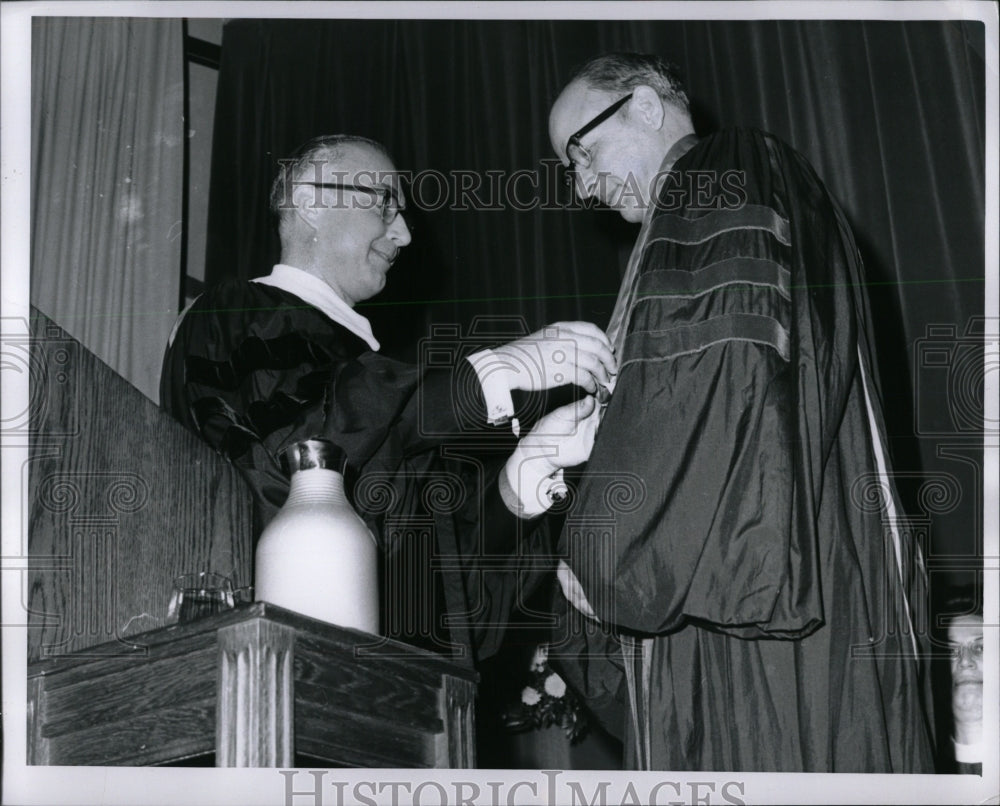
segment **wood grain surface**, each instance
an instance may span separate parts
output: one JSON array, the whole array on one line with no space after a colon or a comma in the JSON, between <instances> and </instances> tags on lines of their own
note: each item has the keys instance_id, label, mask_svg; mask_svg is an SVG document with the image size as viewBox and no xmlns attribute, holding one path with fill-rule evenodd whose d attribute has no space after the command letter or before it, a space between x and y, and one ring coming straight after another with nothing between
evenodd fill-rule
<instances>
[{"instance_id":1,"label":"wood grain surface","mask_svg":"<svg viewBox=\"0 0 1000 806\"><path fill-rule=\"evenodd\" d=\"M92 679L67 686L48 689L46 710L49 715L42 734L48 738L87 727L123 721L143 712L157 712L180 702L205 700L216 696L216 661L214 647L205 651L139 664L105 675L95 673Z\"/></svg>"},{"instance_id":2,"label":"wood grain surface","mask_svg":"<svg viewBox=\"0 0 1000 806\"><path fill-rule=\"evenodd\" d=\"M477 674L463 665L426 650L386 640L371 648L378 637L317 621L265 603L253 603L204 618L134 636L132 655L120 655L121 641L108 642L71 655L40 660L29 665L29 759L36 764L159 764L214 752L218 765L291 766L295 753L337 766L376 767L470 767L474 765L474 703Z\"/></svg>"},{"instance_id":3,"label":"wood grain surface","mask_svg":"<svg viewBox=\"0 0 1000 806\"><path fill-rule=\"evenodd\" d=\"M192 701L136 715L124 720L94 726L49 739L49 763L57 765L100 765L115 766L150 765L213 752L215 742L215 710L213 698Z\"/></svg>"},{"instance_id":4,"label":"wood grain surface","mask_svg":"<svg viewBox=\"0 0 1000 806\"><path fill-rule=\"evenodd\" d=\"M390 768L429 768L434 766L433 734L402 729L392 724L331 708L322 708L296 702L295 719L297 731L301 737L296 746L297 751L332 763L336 766Z\"/></svg>"},{"instance_id":5,"label":"wood grain surface","mask_svg":"<svg viewBox=\"0 0 1000 806\"><path fill-rule=\"evenodd\" d=\"M65 654L164 625L174 577L182 573L209 569L231 577L235 586L251 584L251 501L248 489L234 468L38 311L32 308L30 379L30 460L25 472L28 490L27 537L30 568L28 600L28 660Z\"/></svg>"}]
</instances>

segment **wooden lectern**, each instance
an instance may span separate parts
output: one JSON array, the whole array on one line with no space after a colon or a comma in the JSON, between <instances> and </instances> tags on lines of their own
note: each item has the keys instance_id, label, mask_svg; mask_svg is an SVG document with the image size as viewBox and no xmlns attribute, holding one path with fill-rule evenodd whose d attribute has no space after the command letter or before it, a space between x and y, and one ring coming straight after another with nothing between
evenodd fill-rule
<instances>
[{"instance_id":1,"label":"wooden lectern","mask_svg":"<svg viewBox=\"0 0 1000 806\"><path fill-rule=\"evenodd\" d=\"M433 653L357 631L337 628L261 602L208 617L134 636L131 653L123 656L118 645L106 644L68 657L35 663L29 671L29 763L65 765L162 764L214 753L217 766L295 766L297 758L334 766L415 768L474 766L475 673Z\"/></svg>"},{"instance_id":2,"label":"wooden lectern","mask_svg":"<svg viewBox=\"0 0 1000 806\"><path fill-rule=\"evenodd\" d=\"M214 753L217 766L291 766L300 758L341 766L406 767L474 767L474 703L477 677L470 667L438 654L356 631L333 627L263 603L251 604L185 624L166 624L173 579L179 574L209 569L230 576L235 587L251 584L252 518L250 493L235 469L44 316L33 309L31 328L31 397L29 486L28 761L34 764L158 765Z\"/></svg>"}]
</instances>

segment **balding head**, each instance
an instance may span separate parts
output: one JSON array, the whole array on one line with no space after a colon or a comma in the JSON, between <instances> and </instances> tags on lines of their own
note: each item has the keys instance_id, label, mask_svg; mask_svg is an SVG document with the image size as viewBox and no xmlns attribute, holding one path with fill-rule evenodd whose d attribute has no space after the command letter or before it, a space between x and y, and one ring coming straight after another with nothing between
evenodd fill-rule
<instances>
[{"instance_id":1,"label":"balding head","mask_svg":"<svg viewBox=\"0 0 1000 806\"><path fill-rule=\"evenodd\" d=\"M319 277L351 306L376 294L385 286L386 274L400 251L412 239L403 216L395 213L405 207L399 175L387 151L381 144L363 137L338 135L313 139L284 162L272 189L271 208L279 215L283 262Z\"/></svg>"},{"instance_id":2,"label":"balding head","mask_svg":"<svg viewBox=\"0 0 1000 806\"><path fill-rule=\"evenodd\" d=\"M554 150L561 161L575 171L577 192L583 197L596 197L632 222L640 222L655 190L655 180L664 157L674 143L693 131L686 96L674 69L658 58L628 54L611 54L591 61L578 71L554 103L549 118L549 135ZM575 144L576 157L567 153L571 138Z\"/></svg>"},{"instance_id":3,"label":"balding head","mask_svg":"<svg viewBox=\"0 0 1000 806\"><path fill-rule=\"evenodd\" d=\"M292 192L297 182L321 181L330 175L330 169L336 170L336 166L351 147L366 147L379 154L391 163L392 159L386 148L379 142L359 135L335 134L318 136L302 144L286 158L279 161L279 167L271 186L270 197L270 211L277 217L280 232L293 208L291 201Z\"/></svg>"}]
</instances>

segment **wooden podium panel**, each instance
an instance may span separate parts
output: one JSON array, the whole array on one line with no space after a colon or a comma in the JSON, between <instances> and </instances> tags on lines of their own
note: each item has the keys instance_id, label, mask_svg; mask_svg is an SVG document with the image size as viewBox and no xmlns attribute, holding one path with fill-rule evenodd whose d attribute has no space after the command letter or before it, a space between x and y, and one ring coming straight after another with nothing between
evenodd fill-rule
<instances>
[{"instance_id":1,"label":"wooden podium panel","mask_svg":"<svg viewBox=\"0 0 1000 806\"><path fill-rule=\"evenodd\" d=\"M251 584L252 516L250 491L232 466L36 309L32 309L30 336L30 453L21 481L27 490L27 553L31 559L26 600L29 661L68 653L149 630L164 623L175 575L209 569L230 576L235 587Z\"/></svg>"},{"instance_id":2,"label":"wooden podium panel","mask_svg":"<svg viewBox=\"0 0 1000 806\"><path fill-rule=\"evenodd\" d=\"M474 766L474 702L477 673L435 653L349 629L336 627L261 602L135 636L130 653L123 656L119 641L97 646L78 654L36 662L29 666L29 763L63 765L146 765L167 763L214 752L217 766L292 767L297 752L335 767L421 768Z\"/></svg>"}]
</instances>

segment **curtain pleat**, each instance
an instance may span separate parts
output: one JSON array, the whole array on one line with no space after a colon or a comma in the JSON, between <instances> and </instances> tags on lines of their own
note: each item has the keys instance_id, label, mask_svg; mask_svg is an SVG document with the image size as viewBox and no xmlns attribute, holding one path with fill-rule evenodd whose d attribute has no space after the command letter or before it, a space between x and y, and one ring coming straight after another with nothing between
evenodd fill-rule
<instances>
[{"instance_id":1,"label":"curtain pleat","mask_svg":"<svg viewBox=\"0 0 1000 806\"><path fill-rule=\"evenodd\" d=\"M174 319L180 280L181 198L183 183L183 52L180 20L128 19L35 18L33 33L32 62L32 220L31 297L34 304L153 400L157 400L160 359Z\"/></svg>"}]
</instances>

